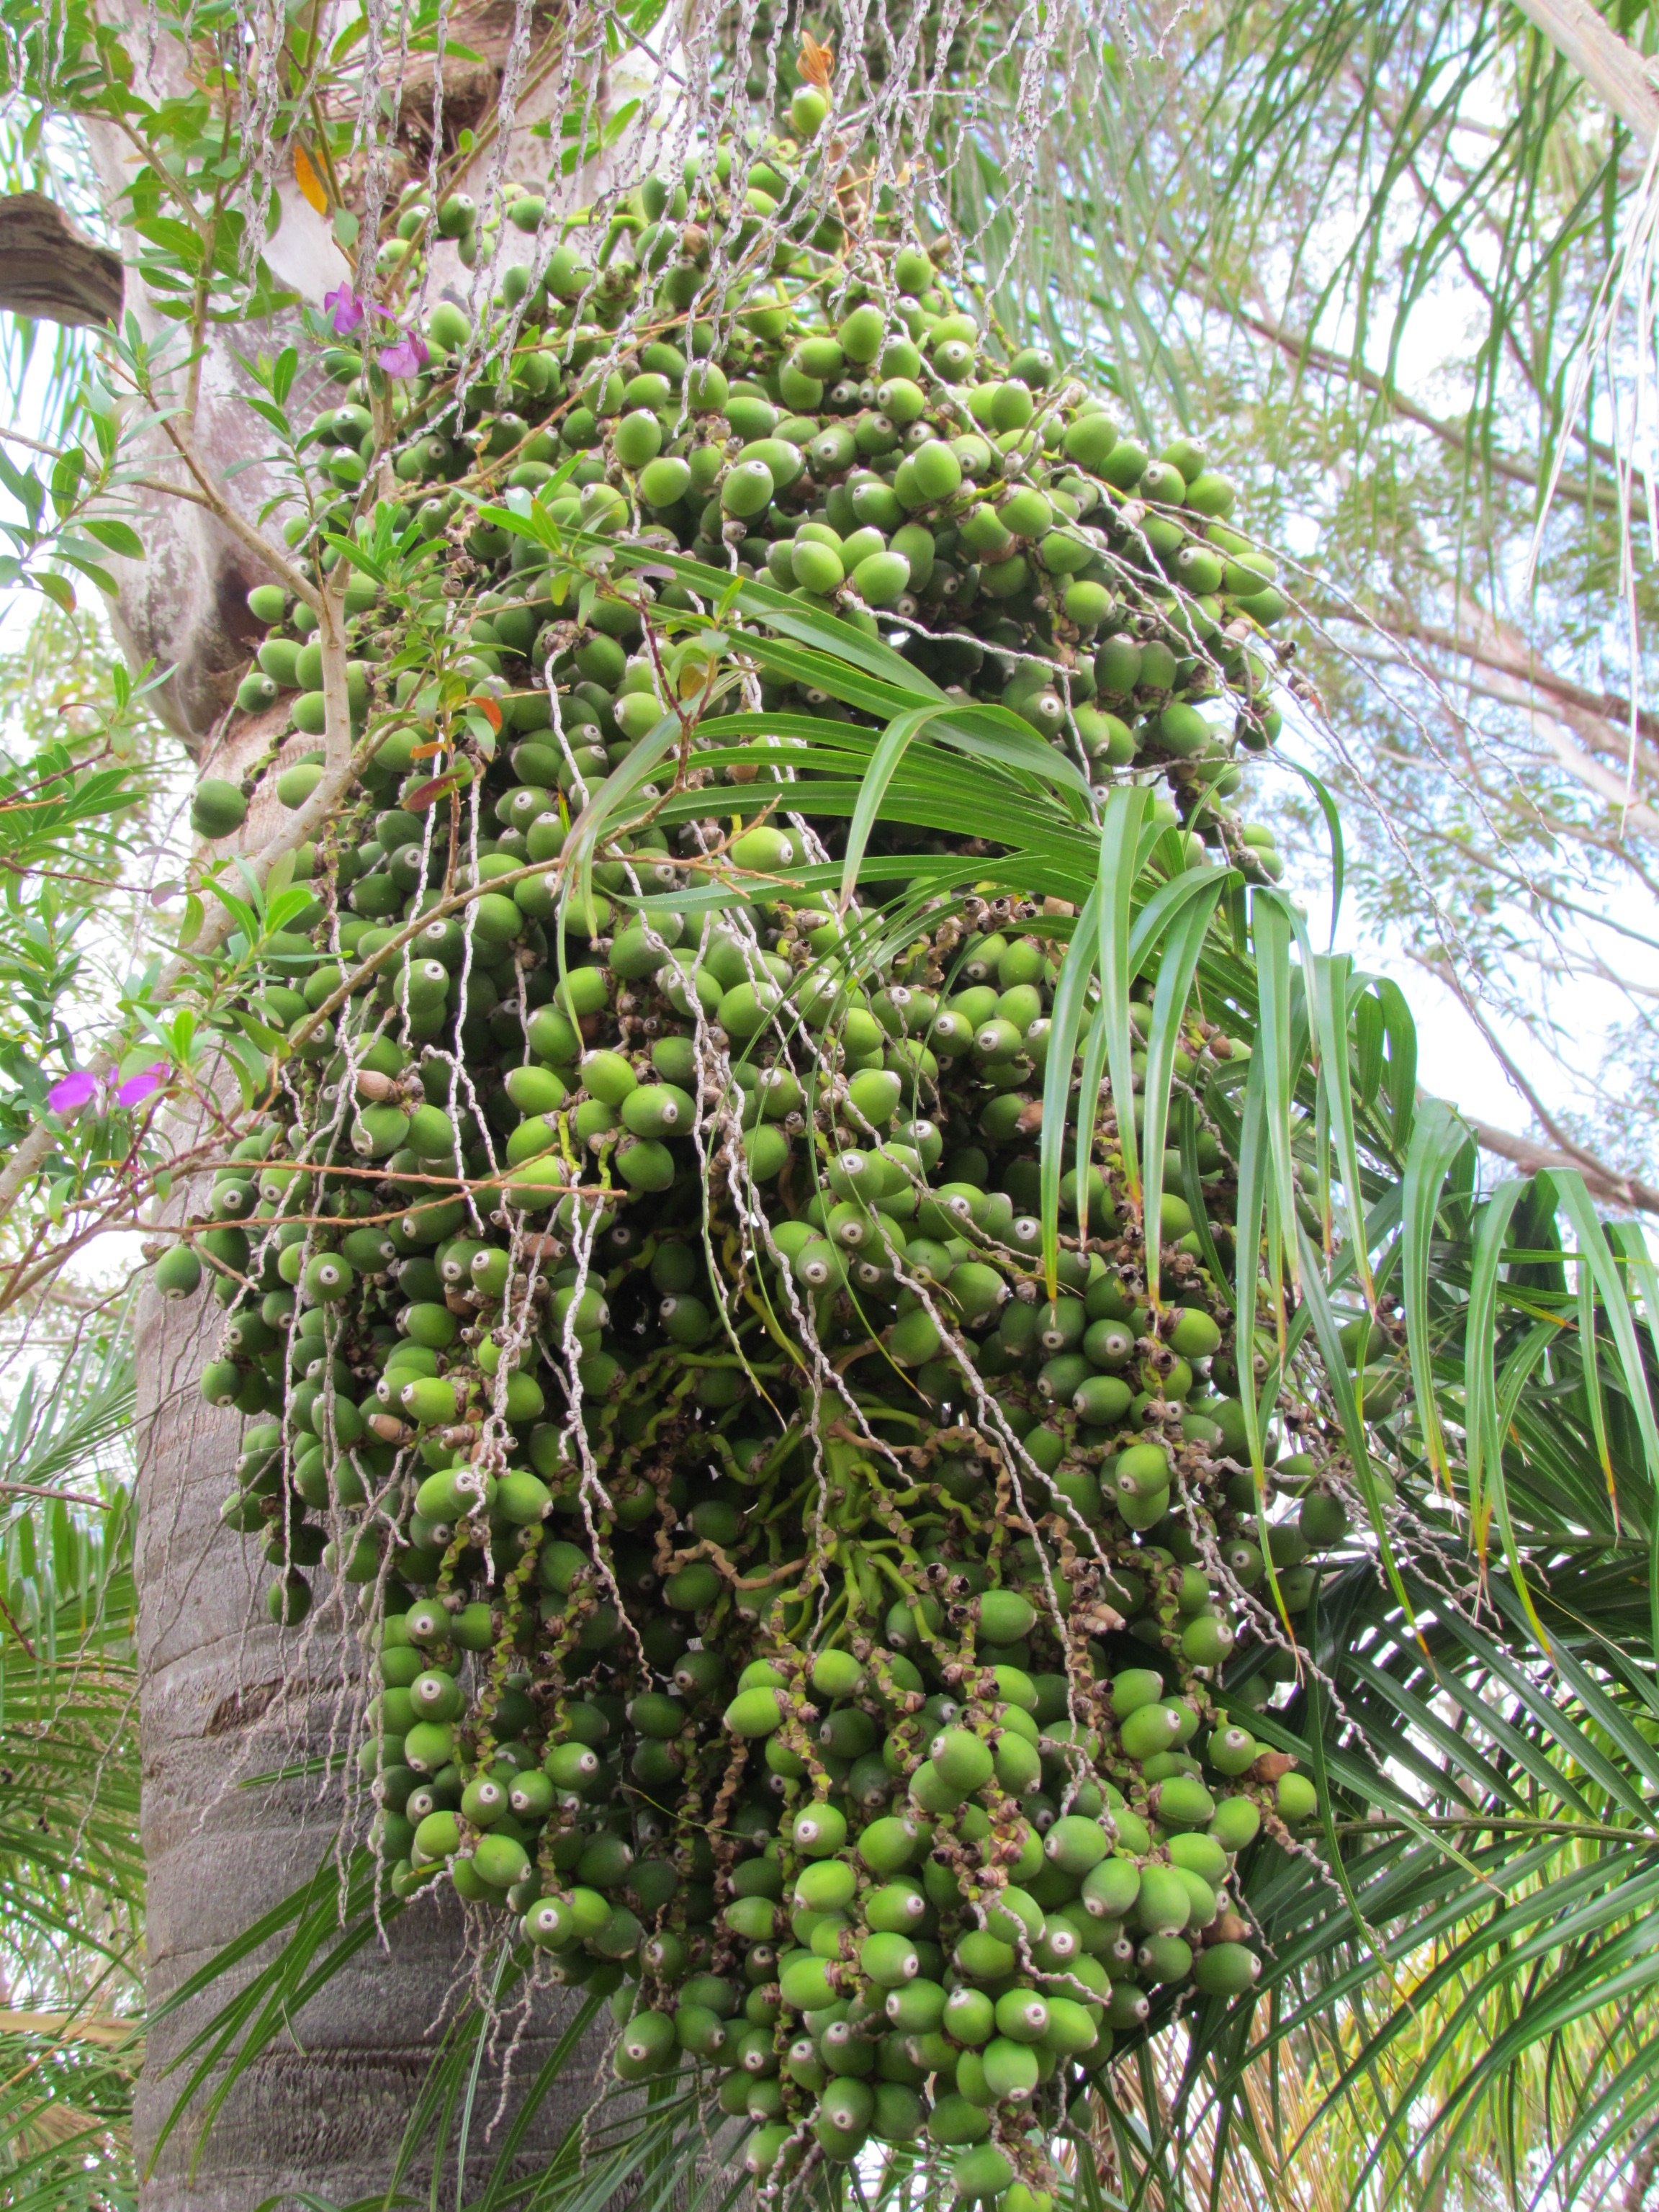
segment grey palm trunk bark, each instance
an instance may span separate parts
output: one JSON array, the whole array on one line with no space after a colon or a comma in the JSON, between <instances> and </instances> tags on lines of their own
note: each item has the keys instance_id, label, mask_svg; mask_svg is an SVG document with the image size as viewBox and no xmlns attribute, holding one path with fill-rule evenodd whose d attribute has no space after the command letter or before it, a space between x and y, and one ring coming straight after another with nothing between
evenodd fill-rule
<instances>
[{"instance_id":1,"label":"grey palm trunk bark","mask_svg":"<svg viewBox=\"0 0 1659 2212\"><path fill-rule=\"evenodd\" d=\"M337 1742L342 1684L356 1664L355 1598L343 1620L325 1605L314 1634L276 1632L264 1620L258 1550L220 1528L218 1513L237 1448L238 1419L201 1401L197 1377L213 1346L216 1310L206 1297L174 1306L150 1295L139 1314L141 1454L137 1561L149 2002L156 2008L228 1943L330 1862L341 1810L340 1790L313 1778L250 1790L244 1782ZM468 1932L458 1902L426 1899L360 1951L246 2070L198 2145L204 2097L173 2128L143 2193L145 2212L240 2212L303 2191L340 2206L385 2191L408 2118L438 2044L435 2026L465 1993ZM471 2195L497 2151L503 2080L508 2109L545 2061L573 2001L544 1992L525 2022L508 2017L481 2073L467 2160ZM189 2041L270 1950L150 2030L135 2112L135 2145L142 2166L150 2160L189 2074L168 2070ZM538 2116L526 2148L528 2163L544 2157L596 2096L599 2043L581 2052ZM428 2174L417 2159L408 2182L423 2193ZM441 2196L458 2202L453 2176Z\"/></svg>"}]
</instances>

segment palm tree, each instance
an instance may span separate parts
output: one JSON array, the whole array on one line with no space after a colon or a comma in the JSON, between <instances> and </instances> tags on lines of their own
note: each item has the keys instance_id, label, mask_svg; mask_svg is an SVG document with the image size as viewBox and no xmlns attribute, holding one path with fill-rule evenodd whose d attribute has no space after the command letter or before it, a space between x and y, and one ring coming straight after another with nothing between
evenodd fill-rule
<instances>
[{"instance_id":1,"label":"palm tree","mask_svg":"<svg viewBox=\"0 0 1659 2212\"><path fill-rule=\"evenodd\" d=\"M1121 2095L1077 2161L1080 2194L1095 2169L1175 2192L1218 2185L1239 2159L1285 2185L1274 2094L1310 2115L1327 2094L1375 2121L1376 2173L1407 2194L1553 2147L1552 2186L1583 2191L1646 2140L1649 2092L1634 2062L1642 2028L1648 1700L1635 1656L1650 1629L1644 1569L1653 1523L1650 1346L1632 1323L1632 1291L1652 1310L1640 1248L1601 1231L1576 1169L1480 1194L1466 1132L1415 1091L1416 1040L1400 992L1296 943L1297 915L1262 892L1242 940L1218 927L1198 950L1197 983L1250 1052L1217 1103L1237 1120L1244 1249L1261 1233L1300 1285L1272 1358L1310 1410L1346 1438L1370 1513L1342 1574L1321 1592L1302 1677L1260 1710L1260 1727L1329 1780L1322 1853L1267 1842L1248 1866L1245 1893L1276 1961L1255 2006L1168 2019L1121 2071ZM166 1939L153 1945L153 2049L177 2068L149 2092L144 2127L155 2143L177 2085L211 2087L210 2118L283 2080L303 2082L275 2139L227 2121L204 2154L222 2186L287 2166L313 2100L356 2078L352 2142L307 2172L315 2190L349 2194L404 2128L390 2100L370 2128L356 2049L372 2049L379 2084L404 2087L421 2068L417 2037L384 2034L388 1990L422 2028L441 1996L442 1930L411 1960L403 1914L388 1964L376 1950L374 1887L360 1859L290 1888L322 1840L301 1788L239 1816L228 1785L249 1778L250 1691L279 1686L285 1662L264 1642L243 1669L240 1563L206 1546L231 1445L224 1428L178 1411L152 1431L150 1518L140 1557L145 1599L164 1638L187 1603L186 1635L144 1655L154 1783L222 1811L212 1848L234 1836L244 1866L204 1886L204 1844L192 1820L151 1829L153 1882L168 1896ZM886 763L875 827L901 856L973 820L1008 824L1005 849L975 855L978 880L1085 908L1114 856L1008 769L920 734ZM634 2178L678 2188L696 2112L672 2097L564 2136L548 2187L598 2200ZM127 592L128 626L185 662L170 698L176 720L199 739L216 682L239 665L225 595L166 605L140 580ZM491 2021L481 2007L455 2021L404 2141L406 2171L431 2161L429 2130L476 2166ZM225 479L228 402L173 438L179 459L208 464L187 523L233 570L256 559L258 502L276 480L257 469ZM823 811L853 812L887 706L832 630L811 641L823 690L864 718L812 732ZM333 274L325 222L348 214L306 115L292 115L277 272L318 293ZM1368 1268L1407 1389L1393 1414L1363 1418L1337 1329L1363 1308ZM522 2124L559 2137L582 2015L546 2059ZM146 1326L149 1406L161 1407L191 1371L192 1348ZM1177 1096L1170 1148L1197 1195L1196 1133ZM1333 1215L1302 1221L1294 1170L1340 1195ZM222 1976L294 1931L210 2020ZM306 2001L310 2070L297 2076L281 2039ZM1006 290L1006 313L1063 314L1066 295ZM489 146L454 143L452 176L483 175ZM1182 1006L1156 1012L1148 1061L1174 1041ZM1369 2179L1348 2136L1334 2168L1341 2187ZM256 1916L216 1955L215 1913ZM14 1200L41 1152L24 1146L3 1186ZM1127 975L1100 969L1101 1002L1127 1004ZM325 1691L341 1668L337 1648L312 1645ZM201 2114L181 2109L166 2143L170 2160ZM763 630L774 611L751 593L738 611ZM503 1957L495 2000L511 1996L520 1964ZM199 290L204 337L218 278Z\"/></svg>"}]
</instances>

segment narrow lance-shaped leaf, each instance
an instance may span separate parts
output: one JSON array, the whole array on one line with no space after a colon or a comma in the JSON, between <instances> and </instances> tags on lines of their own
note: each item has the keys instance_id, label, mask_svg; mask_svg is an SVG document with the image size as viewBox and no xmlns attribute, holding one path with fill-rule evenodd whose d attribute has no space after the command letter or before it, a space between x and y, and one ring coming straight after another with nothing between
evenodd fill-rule
<instances>
[{"instance_id":1,"label":"narrow lance-shaped leaf","mask_svg":"<svg viewBox=\"0 0 1659 2212\"><path fill-rule=\"evenodd\" d=\"M1614 1346L1619 1353L1624 1386L1641 1436L1650 1481L1659 1492L1659 1435L1626 1285L1581 1176L1575 1170L1553 1173L1561 1204L1577 1233L1581 1268L1588 1265L1603 1301ZM1659 1513L1650 1513L1649 1553L1650 1613L1655 1649L1659 1650Z\"/></svg>"},{"instance_id":2,"label":"narrow lance-shaped leaf","mask_svg":"<svg viewBox=\"0 0 1659 2212\"><path fill-rule=\"evenodd\" d=\"M912 708L894 717L883 733L866 771L848 832L838 905L843 915L852 902L864 853L892 779L906 750L930 720L946 710L944 702Z\"/></svg>"},{"instance_id":3,"label":"narrow lance-shaped leaf","mask_svg":"<svg viewBox=\"0 0 1659 2212\"><path fill-rule=\"evenodd\" d=\"M1257 890L1251 900L1252 936L1257 958L1259 1024L1252 1054L1263 1067L1262 1107L1277 1225L1273 1258L1284 1249L1294 1284L1300 1263L1295 1240L1294 1180L1291 1122L1291 921L1283 901Z\"/></svg>"},{"instance_id":4,"label":"narrow lance-shaped leaf","mask_svg":"<svg viewBox=\"0 0 1659 2212\"><path fill-rule=\"evenodd\" d=\"M1328 1386L1335 1402L1357 1486L1360 1489L1387 1577L1414 1633L1418 1633L1414 1611L1395 1557L1382 1509L1382 1496L1373 1468L1360 1404L1343 1356L1335 1316L1330 1305L1316 1252L1298 1224L1303 1249L1302 1281L1304 1306L1322 1357Z\"/></svg>"},{"instance_id":5,"label":"narrow lance-shaped leaf","mask_svg":"<svg viewBox=\"0 0 1659 2212\"><path fill-rule=\"evenodd\" d=\"M1435 1384L1429 1304L1431 1246L1445 1176L1457 1157L1471 1141L1467 1127L1443 1100L1424 1099L1413 1127L1403 1178L1403 1298L1413 1385L1423 1432L1425 1455L1437 1480L1446 1483L1449 1476L1443 1429Z\"/></svg>"},{"instance_id":6,"label":"narrow lance-shaped leaf","mask_svg":"<svg viewBox=\"0 0 1659 2212\"><path fill-rule=\"evenodd\" d=\"M1324 819L1330 844L1331 880L1331 904L1328 945L1334 945L1346 881L1346 850L1340 812L1334 797L1322 780L1300 763L1291 761L1290 765L1311 792Z\"/></svg>"},{"instance_id":7,"label":"narrow lance-shaped leaf","mask_svg":"<svg viewBox=\"0 0 1659 2212\"><path fill-rule=\"evenodd\" d=\"M1059 1210L1073 1064L1097 957L1103 887L1098 882L1081 910L1063 960L1052 999L1043 1094L1043 1115L1038 1151L1044 1267L1049 1300L1056 1297L1059 1246ZM1098 1106L1098 1075L1092 1088L1085 1085L1079 1097L1077 1136L1079 1216L1086 1235L1086 1164L1091 1158Z\"/></svg>"},{"instance_id":8,"label":"narrow lance-shaped leaf","mask_svg":"<svg viewBox=\"0 0 1659 2212\"><path fill-rule=\"evenodd\" d=\"M1464 1424L1468 1503L1478 1553L1484 1561L1493 1504L1486 1495L1488 1479L1501 1484L1503 1439L1498 1419L1496 1375L1498 1283L1509 1225L1525 1185L1515 1180L1500 1184L1476 1217L1474 1247L1464 1323Z\"/></svg>"},{"instance_id":9,"label":"narrow lance-shaped leaf","mask_svg":"<svg viewBox=\"0 0 1659 2212\"><path fill-rule=\"evenodd\" d=\"M1388 1053L1382 1067L1396 1152L1403 1153L1411 1138L1416 1113L1417 1045L1415 1026L1403 994L1392 979L1376 978L1373 985L1382 1012L1382 1030Z\"/></svg>"},{"instance_id":10,"label":"narrow lance-shaped leaf","mask_svg":"<svg viewBox=\"0 0 1659 2212\"><path fill-rule=\"evenodd\" d=\"M1620 1532L1620 1509L1617 1486L1608 1442L1605 1402L1603 1398L1596 1328L1596 1284L1594 1272L1581 1255L1577 1270L1576 1297L1580 1361L1583 1394L1595 1449L1609 1502L1615 1535Z\"/></svg>"},{"instance_id":11,"label":"narrow lance-shaped leaf","mask_svg":"<svg viewBox=\"0 0 1659 2212\"><path fill-rule=\"evenodd\" d=\"M1263 1067L1260 1057L1252 1058L1247 1081L1237 1148L1237 1177L1235 1226L1235 1363L1255 1486L1258 1513L1265 1513L1267 1505L1262 1426L1255 1366L1255 1321L1267 1170ZM1268 1578L1282 1615L1284 1609L1270 1549L1263 1547Z\"/></svg>"},{"instance_id":12,"label":"narrow lance-shaped leaf","mask_svg":"<svg viewBox=\"0 0 1659 2212\"><path fill-rule=\"evenodd\" d=\"M1132 1198L1139 1194L1139 1177L1133 1113L1133 1078L1129 990L1132 975L1130 949L1132 897L1141 828L1151 795L1143 785L1117 786L1108 800L1102 828L1097 881L1102 895L1098 915L1098 960L1106 1057L1127 1187ZM1086 1182L1087 1158L1079 1151L1079 1182Z\"/></svg>"},{"instance_id":13,"label":"narrow lance-shaped leaf","mask_svg":"<svg viewBox=\"0 0 1659 2212\"><path fill-rule=\"evenodd\" d=\"M1161 1304L1160 1287L1164 1158L1170 1087L1188 996L1224 878L1219 871L1211 871L1182 880L1192 887L1172 915L1162 952L1146 1045L1146 1064L1143 1086L1145 1170L1143 1209L1147 1293L1155 1308Z\"/></svg>"},{"instance_id":14,"label":"narrow lance-shaped leaf","mask_svg":"<svg viewBox=\"0 0 1659 2212\"><path fill-rule=\"evenodd\" d=\"M1375 1288L1364 1237L1364 1202L1354 1115L1347 1030L1351 957L1346 955L1316 955L1312 962L1310 998L1320 1079L1320 1097L1328 1115L1332 1140L1340 1164L1351 1247L1368 1304L1376 1307Z\"/></svg>"}]
</instances>

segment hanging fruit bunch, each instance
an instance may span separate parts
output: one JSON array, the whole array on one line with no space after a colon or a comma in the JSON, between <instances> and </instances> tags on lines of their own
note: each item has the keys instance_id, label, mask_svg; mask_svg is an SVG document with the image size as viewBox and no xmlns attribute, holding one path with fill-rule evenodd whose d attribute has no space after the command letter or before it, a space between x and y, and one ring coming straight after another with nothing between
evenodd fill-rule
<instances>
[{"instance_id":1,"label":"hanging fruit bunch","mask_svg":"<svg viewBox=\"0 0 1659 2212\"><path fill-rule=\"evenodd\" d=\"M1230 526L1234 487L1184 438L1155 455L1042 353L1007 349L879 209L823 212L776 141L734 167L732 147L636 196L588 267L571 245L501 275L488 330L443 300L426 323L427 372L397 390L392 469L404 497L358 517L387 392L344 348L330 362L350 392L310 427L333 532L363 550L343 589L357 778L342 815L303 855L246 1012L273 1046L268 1108L216 1172L208 1211L156 1264L161 1291L187 1297L207 1273L228 1310L204 1395L249 1418L225 1522L264 1543L273 1619L302 1621L317 1568L362 1594L373 1694L360 1763L378 1802L376 1842L400 1899L446 1882L483 1911L514 1916L546 1978L612 1994L623 2080L704 2069L721 2112L752 2118L748 2166L778 2183L880 2142L950 2160L958 2194L1032 2212L1066 2107L1175 2006L1248 1993L1261 1966L1237 1889L1237 1855L1315 1812L1314 1791L1251 1733L1275 1608L1299 1609L1346 1516L1327 1454L1299 1450L1258 1491L1246 1406L1267 1353L1237 1345L1226 1285L1236 1186L1224 1085L1248 1054L1220 1022L1177 1003L1173 1077L1184 1117L1151 1242L1137 1164L1146 1061L1065 1110L1093 1137L1059 1184L1058 1243L1045 1237L1040 1139L1051 1022L1071 918L975 881L1014 832L1000 820L862 825L865 877L909 884L887 915L836 896L884 668L912 671L948 744L952 714L1048 771L1093 841L1115 793L1146 793L1145 883L1273 878L1278 856L1231 807L1245 751L1273 742L1273 565ZM293 732L246 780L199 788L200 834L234 831L261 775L298 806L324 773L325 665L308 613L269 586L250 599L267 630L241 704L289 703ZM415 270L433 234L495 253L471 205L409 200L398 222L398 264ZM1128 1009L1142 1046L1154 1026L1155 951ZM545 204L526 188L505 220L538 234Z\"/></svg>"}]
</instances>

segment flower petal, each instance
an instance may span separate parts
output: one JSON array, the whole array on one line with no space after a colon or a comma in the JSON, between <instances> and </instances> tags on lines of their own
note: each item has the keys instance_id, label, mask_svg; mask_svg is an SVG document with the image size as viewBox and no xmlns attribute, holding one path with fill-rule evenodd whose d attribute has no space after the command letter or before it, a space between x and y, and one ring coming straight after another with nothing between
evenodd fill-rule
<instances>
[{"instance_id":1,"label":"flower petal","mask_svg":"<svg viewBox=\"0 0 1659 2212\"><path fill-rule=\"evenodd\" d=\"M364 319L364 305L356 294L349 282L343 282L337 289L324 295L324 310L331 313L333 330L337 335L344 336L356 330Z\"/></svg>"},{"instance_id":2,"label":"flower petal","mask_svg":"<svg viewBox=\"0 0 1659 2212\"><path fill-rule=\"evenodd\" d=\"M125 1108L135 1105L163 1086L170 1072L169 1062L161 1061L150 1065L121 1085L115 1092L116 1101Z\"/></svg>"},{"instance_id":3,"label":"flower petal","mask_svg":"<svg viewBox=\"0 0 1659 2212\"><path fill-rule=\"evenodd\" d=\"M98 1088L97 1079L90 1072L76 1071L64 1077L48 1091L46 1103L51 1111L60 1114L70 1114L77 1111L93 1098Z\"/></svg>"},{"instance_id":4,"label":"flower petal","mask_svg":"<svg viewBox=\"0 0 1659 2212\"><path fill-rule=\"evenodd\" d=\"M379 364L385 373L394 379L414 377L425 366L428 357L428 347L417 333L404 332L395 343L381 349L378 356Z\"/></svg>"}]
</instances>

